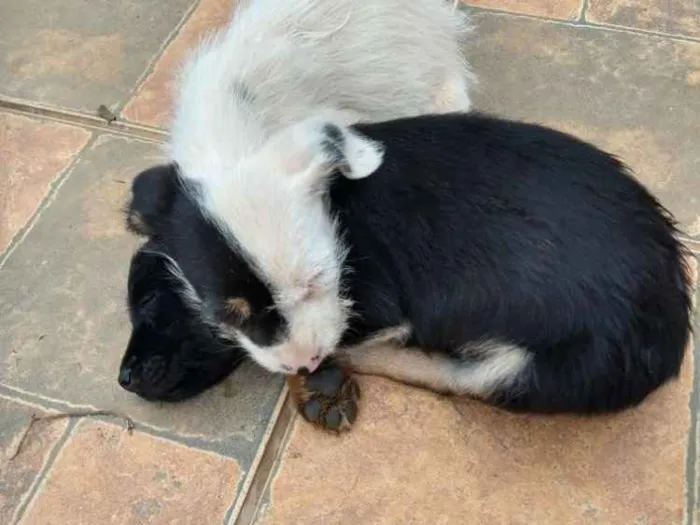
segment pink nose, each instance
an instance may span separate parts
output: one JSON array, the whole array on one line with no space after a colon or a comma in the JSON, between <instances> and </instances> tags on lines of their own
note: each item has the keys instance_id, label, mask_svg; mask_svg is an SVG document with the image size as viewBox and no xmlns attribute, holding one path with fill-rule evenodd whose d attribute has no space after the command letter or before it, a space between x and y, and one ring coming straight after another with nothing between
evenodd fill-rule
<instances>
[{"instance_id":1,"label":"pink nose","mask_svg":"<svg viewBox=\"0 0 700 525\"><path fill-rule=\"evenodd\" d=\"M320 355L316 355L304 366L299 367L296 372L297 374L302 375L307 375L312 373L317 369L321 362Z\"/></svg>"}]
</instances>

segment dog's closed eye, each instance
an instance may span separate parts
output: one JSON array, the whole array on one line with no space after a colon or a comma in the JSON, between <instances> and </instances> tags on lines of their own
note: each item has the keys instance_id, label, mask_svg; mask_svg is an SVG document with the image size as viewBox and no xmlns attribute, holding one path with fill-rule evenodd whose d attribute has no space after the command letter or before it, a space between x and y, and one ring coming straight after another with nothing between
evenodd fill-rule
<instances>
[{"instance_id":1,"label":"dog's closed eye","mask_svg":"<svg viewBox=\"0 0 700 525\"><path fill-rule=\"evenodd\" d=\"M157 297L157 293L154 291L144 295L137 303L137 307L141 309L147 308L154 302Z\"/></svg>"}]
</instances>

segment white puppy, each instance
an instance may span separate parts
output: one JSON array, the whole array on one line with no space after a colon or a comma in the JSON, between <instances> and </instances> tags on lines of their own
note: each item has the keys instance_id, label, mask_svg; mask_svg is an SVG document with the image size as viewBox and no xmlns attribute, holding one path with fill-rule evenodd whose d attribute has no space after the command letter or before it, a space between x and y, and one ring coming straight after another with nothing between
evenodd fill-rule
<instances>
[{"instance_id":1,"label":"white puppy","mask_svg":"<svg viewBox=\"0 0 700 525\"><path fill-rule=\"evenodd\" d=\"M382 163L382 147L353 132L349 125L358 121L378 121L432 112L467 111L470 106L468 89L473 79L461 50L468 29L465 15L443 0L255 0L235 12L229 27L203 43L183 71L170 144L171 159L202 210L228 239L232 251L243 258L269 290L287 326L285 337L274 345L262 347L231 326L232 334L256 361L269 370L290 373L302 368L313 370L323 358L334 352L346 327L350 303L343 297L342 275L345 250L322 198L329 175L337 169L350 178L369 176ZM346 164L338 165L341 156Z\"/></svg>"}]
</instances>

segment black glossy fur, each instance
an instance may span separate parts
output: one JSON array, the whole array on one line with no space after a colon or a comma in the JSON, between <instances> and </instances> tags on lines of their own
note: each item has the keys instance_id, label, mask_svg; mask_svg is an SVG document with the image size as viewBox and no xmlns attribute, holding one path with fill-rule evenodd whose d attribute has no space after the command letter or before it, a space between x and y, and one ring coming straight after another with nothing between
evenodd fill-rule
<instances>
[{"instance_id":1,"label":"black glossy fur","mask_svg":"<svg viewBox=\"0 0 700 525\"><path fill-rule=\"evenodd\" d=\"M357 313L344 339L347 344L359 342L375 331L408 321L414 329L410 345L462 359L457 350L470 340L495 339L525 347L534 359L515 384L497 391L488 401L513 410L594 412L620 409L637 404L656 388L679 373L689 332L689 284L683 249L670 216L617 159L575 138L543 127L471 114L421 117L357 126L358 130L387 147L384 162L377 172L362 181L336 177L330 187L330 209L338 216L349 251L345 281ZM208 307L217 313L224 298L244 296L255 306L246 332L273 339L285 327L275 310L269 292L247 263L200 214L188 193L178 183L174 168L165 166L141 174L135 181L130 217L140 217L138 231L146 234L176 261ZM180 381L205 386L191 370Z\"/></svg>"},{"instance_id":2,"label":"black glossy fur","mask_svg":"<svg viewBox=\"0 0 700 525\"><path fill-rule=\"evenodd\" d=\"M224 379L246 358L246 354L233 343L220 335L217 329L206 320L199 305L193 301L187 289L191 286L173 271L172 263L157 244L149 242L134 255L131 262L128 285L128 301L132 326L132 334L120 367L119 382L122 387L152 401L179 401L193 397Z\"/></svg>"}]
</instances>

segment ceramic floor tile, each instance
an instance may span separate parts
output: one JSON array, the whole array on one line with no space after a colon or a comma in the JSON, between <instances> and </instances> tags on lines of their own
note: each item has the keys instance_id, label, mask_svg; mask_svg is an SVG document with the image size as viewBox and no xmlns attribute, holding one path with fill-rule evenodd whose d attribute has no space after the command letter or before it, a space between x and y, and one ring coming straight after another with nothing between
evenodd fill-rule
<instances>
[{"instance_id":1,"label":"ceramic floor tile","mask_svg":"<svg viewBox=\"0 0 700 525\"><path fill-rule=\"evenodd\" d=\"M0 254L4 251L10 241L26 224L50 189L52 183L71 162L90 137L90 133L82 129L53 122L46 122L37 119L0 111Z\"/></svg>"},{"instance_id":2,"label":"ceramic floor tile","mask_svg":"<svg viewBox=\"0 0 700 525\"><path fill-rule=\"evenodd\" d=\"M353 432L340 437L326 435L298 418L256 523L269 525L297 523L326 525L354 523L391 524L450 524L467 523L475 525L552 524L649 524L682 525L685 503L685 458L690 420L688 402L692 379L692 358L688 358L680 380L664 387L637 409L613 416L591 418L514 415L471 401L454 401L378 378L361 378L363 411Z\"/></svg>"},{"instance_id":3,"label":"ceramic floor tile","mask_svg":"<svg viewBox=\"0 0 700 525\"><path fill-rule=\"evenodd\" d=\"M168 47L155 65L152 72L146 79L135 95L124 108L123 117L130 121L157 127L164 127L168 125L171 112L172 98L172 92L177 71L188 54L204 35L213 30L224 25L227 22L235 0L202 0L178 35Z\"/></svg>"},{"instance_id":4,"label":"ceramic floor tile","mask_svg":"<svg viewBox=\"0 0 700 525\"><path fill-rule=\"evenodd\" d=\"M187 403L164 405L144 402L122 390L117 383L118 367L130 332L125 297L129 257L139 242L124 231L121 210L128 196L131 178L144 168L157 161L159 147L139 141L105 135L100 137L83 153L52 203L24 241L17 247L0 272L0 384L74 404L118 409L151 426L184 437L203 441L236 457L245 466L254 455L281 388L281 379L267 374L251 364L242 367L222 385Z\"/></svg>"},{"instance_id":5,"label":"ceramic floor tile","mask_svg":"<svg viewBox=\"0 0 700 525\"><path fill-rule=\"evenodd\" d=\"M138 80L187 11L193 0L171 0L166 4L131 0L119 2L104 0L61 0L50 2L42 0L27 0L20 2L0 0L0 95L48 105L94 113L101 103L110 107L125 102Z\"/></svg>"},{"instance_id":6,"label":"ceramic floor tile","mask_svg":"<svg viewBox=\"0 0 700 525\"><path fill-rule=\"evenodd\" d=\"M476 17L479 33L468 50L471 61L480 78L480 86L474 95L476 107L506 117L544 123L579 135L618 155L632 167L639 178L675 215L688 235L700 236L700 178L697 167L700 163L700 149L697 138L700 134L700 99L696 77L700 78L700 44L673 41L650 36L569 26L503 15L481 14Z\"/></svg>"},{"instance_id":7,"label":"ceramic floor tile","mask_svg":"<svg viewBox=\"0 0 700 525\"><path fill-rule=\"evenodd\" d=\"M92 525L112 523L126 525L164 525L169 524L216 525L224 521L225 514L232 501L241 472L240 468L234 460L136 432L130 435L120 427L100 422L83 422L60 452L41 487L20 523L24 525Z\"/></svg>"},{"instance_id":8,"label":"ceramic floor tile","mask_svg":"<svg viewBox=\"0 0 700 525\"><path fill-rule=\"evenodd\" d=\"M522 0L462 0L462 3L478 7L489 8L521 14L571 20L577 19L580 14L583 0L530 0L526 1Z\"/></svg>"},{"instance_id":9,"label":"ceramic floor tile","mask_svg":"<svg viewBox=\"0 0 700 525\"><path fill-rule=\"evenodd\" d=\"M586 17L588 21L640 29L657 32L681 35L696 38L700 38L700 4L694 0L589 0Z\"/></svg>"},{"instance_id":10,"label":"ceramic floor tile","mask_svg":"<svg viewBox=\"0 0 700 525\"><path fill-rule=\"evenodd\" d=\"M52 451L57 445L68 424L66 420L36 423L30 430L20 447L20 442L32 415L42 415L43 411L35 407L6 398L0 397L0 523L9 524L14 523L13 519L26 499L41 472L45 467Z\"/></svg>"}]
</instances>

